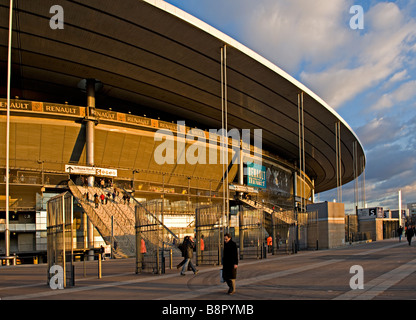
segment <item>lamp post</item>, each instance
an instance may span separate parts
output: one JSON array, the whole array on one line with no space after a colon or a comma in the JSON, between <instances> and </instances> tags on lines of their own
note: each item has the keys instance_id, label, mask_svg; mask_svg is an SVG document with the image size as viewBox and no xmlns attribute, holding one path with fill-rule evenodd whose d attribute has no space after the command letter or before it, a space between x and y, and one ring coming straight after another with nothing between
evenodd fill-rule
<instances>
[{"instance_id":1,"label":"lamp post","mask_svg":"<svg viewBox=\"0 0 416 320\"><path fill-rule=\"evenodd\" d=\"M5 252L6 256L10 256L10 241L9 218L9 196L10 192L9 187L9 160L10 138L10 90L11 68L11 56L12 34L12 24L13 4L13 0L10 0L9 15L9 25L8 48L7 87L7 103L6 126L6 215L5 238ZM6 266L10 263L6 260Z\"/></svg>"}]
</instances>

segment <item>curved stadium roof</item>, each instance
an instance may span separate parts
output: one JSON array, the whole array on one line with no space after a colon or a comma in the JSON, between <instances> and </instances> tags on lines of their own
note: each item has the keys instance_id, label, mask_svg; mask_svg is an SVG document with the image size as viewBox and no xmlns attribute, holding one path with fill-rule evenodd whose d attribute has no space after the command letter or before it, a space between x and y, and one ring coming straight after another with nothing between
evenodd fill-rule
<instances>
[{"instance_id":1,"label":"curved stadium roof","mask_svg":"<svg viewBox=\"0 0 416 320\"><path fill-rule=\"evenodd\" d=\"M112 107L111 103L128 106L133 113L140 113L147 108L172 115L177 120L193 121L200 128L221 128L220 47L227 44L228 124L228 128L263 129L263 148L293 163L299 159L298 135L298 93L304 92L305 155L306 174L315 180L315 191L320 192L336 187L336 160L335 123L341 121L342 182L346 183L354 179L353 166L353 142L358 140L358 157L365 157L363 148L354 132L342 118L317 95L276 66L236 41L172 5L160 0L130 0L116 1L110 0L54 1L44 0L40 1L20 1L15 4L12 62L12 94L25 99L86 104L85 94L78 89L81 78L98 78L104 85L97 98L97 107ZM0 0L0 67L3 75L7 62L8 0ZM49 25L50 17L49 8L57 3L64 8L64 29L52 30ZM5 96L4 82L0 94ZM359 168L359 175L364 168Z\"/></svg>"}]
</instances>

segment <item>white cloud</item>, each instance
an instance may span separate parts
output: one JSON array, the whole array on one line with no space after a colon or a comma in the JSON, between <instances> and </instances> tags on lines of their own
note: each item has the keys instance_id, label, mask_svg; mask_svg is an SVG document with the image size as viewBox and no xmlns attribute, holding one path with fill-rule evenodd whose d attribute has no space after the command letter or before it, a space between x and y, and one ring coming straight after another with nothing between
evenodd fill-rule
<instances>
[{"instance_id":1,"label":"white cloud","mask_svg":"<svg viewBox=\"0 0 416 320\"><path fill-rule=\"evenodd\" d=\"M395 3L381 2L372 7L365 14L365 28L362 33L349 28L349 9L353 3L349 0L318 0L314 1L300 0L285 0L281 1L265 0L260 2L255 2L255 8L248 5L252 11L249 21L246 25L246 35L252 47L290 73L300 72L300 80L317 93L333 107L338 108L365 90L377 85L404 68L405 56L415 45L407 43L408 39L416 36L416 21L407 19ZM391 80L398 81L397 77L405 74L399 74Z\"/></svg>"},{"instance_id":2,"label":"white cloud","mask_svg":"<svg viewBox=\"0 0 416 320\"><path fill-rule=\"evenodd\" d=\"M253 3L252 11L247 24L246 34L252 47L258 48L259 52L277 63L281 67L290 73L296 71L304 60L315 65L322 64L335 55L340 48L351 38L350 29L343 26L344 16L348 12L350 0L316 0L312 1L298 0L286 0L280 1L267 0Z\"/></svg>"},{"instance_id":3,"label":"white cloud","mask_svg":"<svg viewBox=\"0 0 416 320\"><path fill-rule=\"evenodd\" d=\"M400 71L394 74L386 83L384 87L385 88L386 88L391 85L397 82L399 82L408 79L409 77L407 70L406 69L401 71Z\"/></svg>"},{"instance_id":4,"label":"white cloud","mask_svg":"<svg viewBox=\"0 0 416 320\"><path fill-rule=\"evenodd\" d=\"M370 109L373 110L378 110L387 109L392 107L399 103L411 100L413 98L416 96L416 80L412 80L402 84L401 86L392 92L387 93L383 94L380 98Z\"/></svg>"},{"instance_id":5,"label":"white cloud","mask_svg":"<svg viewBox=\"0 0 416 320\"><path fill-rule=\"evenodd\" d=\"M378 145L382 145L393 142L400 137L407 126L399 123L398 119L390 117L389 118L385 118L376 118L372 120L360 127L354 130L361 139L362 144L367 151Z\"/></svg>"},{"instance_id":6,"label":"white cloud","mask_svg":"<svg viewBox=\"0 0 416 320\"><path fill-rule=\"evenodd\" d=\"M416 124L415 100L416 90L416 0L400 0L387 2L383 0L369 1L370 7L364 14L364 30L353 30L349 28L349 20L352 16L349 12L350 7L358 2L351 0L225 0L205 1L200 17L209 16L208 21L276 64L309 87L335 108L346 107L339 111L344 118L350 117L352 127L360 122L361 126L356 131L366 150L367 157L366 180L368 200L377 200L397 192L398 188L402 188L404 198L416 190L414 179L416 169ZM177 0L182 4L186 2L199 7L199 1L191 0ZM354 193L346 191L344 201L348 202ZM416 201L415 197L407 201Z\"/></svg>"}]
</instances>

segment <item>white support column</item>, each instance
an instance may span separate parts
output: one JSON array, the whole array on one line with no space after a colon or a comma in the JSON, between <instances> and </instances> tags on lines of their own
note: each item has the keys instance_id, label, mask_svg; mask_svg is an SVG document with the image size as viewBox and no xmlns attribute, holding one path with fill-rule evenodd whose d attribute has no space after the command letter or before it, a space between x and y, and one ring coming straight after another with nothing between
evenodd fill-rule
<instances>
[{"instance_id":1,"label":"white support column","mask_svg":"<svg viewBox=\"0 0 416 320\"><path fill-rule=\"evenodd\" d=\"M87 79L86 83L87 101L87 108L86 131L86 164L89 166L94 166L94 155L95 133L95 119L94 115L95 105L95 79ZM94 176L88 176L88 186L94 186L94 182L95 178Z\"/></svg>"},{"instance_id":2,"label":"white support column","mask_svg":"<svg viewBox=\"0 0 416 320\"><path fill-rule=\"evenodd\" d=\"M229 230L229 219L228 215L229 197L229 189L228 166L228 122L227 89L227 47L225 44L221 49L221 90L222 126L222 151L223 167L223 171L225 178L225 180L223 176L223 202L224 214L226 218L227 230Z\"/></svg>"},{"instance_id":3,"label":"white support column","mask_svg":"<svg viewBox=\"0 0 416 320\"><path fill-rule=\"evenodd\" d=\"M302 92L298 94L298 136L299 158L299 169L300 189L300 193L299 197L300 201L300 210L303 211L304 209L305 200L304 196L306 189L305 184L306 180L304 175L305 175L305 153L304 130L304 107L303 103L304 99L304 93Z\"/></svg>"},{"instance_id":4,"label":"white support column","mask_svg":"<svg viewBox=\"0 0 416 320\"><path fill-rule=\"evenodd\" d=\"M96 88L97 80L93 79L86 79L86 83L85 87L87 96L87 117L85 122L86 128L86 164L89 166L94 166L95 164L94 156L95 146L95 127L96 123L95 114L95 100ZM90 220L88 219L87 233L88 237L88 248L94 248L94 226ZM90 176L87 178L88 182L88 186L94 186L95 178L94 176ZM88 254L88 260L94 260L94 251L90 250Z\"/></svg>"},{"instance_id":5,"label":"white support column","mask_svg":"<svg viewBox=\"0 0 416 320\"><path fill-rule=\"evenodd\" d=\"M340 121L339 121L335 123L335 130L336 150L336 169L337 189L337 199L338 203L342 203L342 174L341 149L340 128Z\"/></svg>"},{"instance_id":6,"label":"white support column","mask_svg":"<svg viewBox=\"0 0 416 320\"><path fill-rule=\"evenodd\" d=\"M399 225L403 226L404 229L404 223L402 221L402 209L401 202L402 204L401 197L401 190L399 190L398 193L398 200L399 204L398 202L399 216L398 214L399 220Z\"/></svg>"}]
</instances>

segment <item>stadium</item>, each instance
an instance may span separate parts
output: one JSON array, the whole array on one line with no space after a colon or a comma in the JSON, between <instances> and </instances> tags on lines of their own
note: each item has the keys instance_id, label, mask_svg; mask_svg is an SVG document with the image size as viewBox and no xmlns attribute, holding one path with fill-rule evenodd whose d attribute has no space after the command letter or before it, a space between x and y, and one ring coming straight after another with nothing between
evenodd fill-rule
<instances>
[{"instance_id":1,"label":"stadium","mask_svg":"<svg viewBox=\"0 0 416 320\"><path fill-rule=\"evenodd\" d=\"M316 94L275 65L233 39L176 7L160 0L91 1L14 1L11 50L10 109L7 117L7 89L9 0L0 0L0 68L2 76L0 82L0 255L16 254L23 260L45 260L47 245L47 201L67 191L74 197L74 228L75 248L92 248L102 244L111 247L114 257L135 255L119 243L120 252L113 251L116 234L134 235L134 205L154 215L166 232L166 243L196 232L195 212L204 207L214 219L210 226L218 225L219 217L225 215L223 226L238 234L242 234L243 222L261 214L260 222L247 222L244 228L261 224L259 240L277 231L270 226L279 226L280 236L288 246L293 241L282 232L305 212L317 193L337 188L359 177L366 167L364 150L357 136L345 121ZM62 28L52 28L52 23L57 11L49 12L57 4L62 10ZM107 203L93 204L93 195L103 193L108 196ZM8 201L6 195L7 183L10 189ZM9 150L8 165L6 160L7 146ZM240 236L240 246L245 246L244 241ZM9 139L6 129L9 120Z\"/></svg>"}]
</instances>

